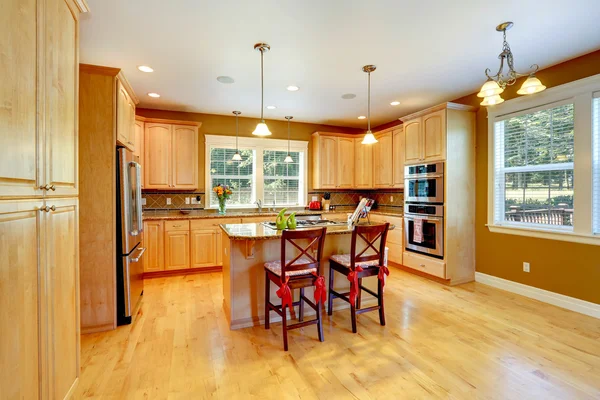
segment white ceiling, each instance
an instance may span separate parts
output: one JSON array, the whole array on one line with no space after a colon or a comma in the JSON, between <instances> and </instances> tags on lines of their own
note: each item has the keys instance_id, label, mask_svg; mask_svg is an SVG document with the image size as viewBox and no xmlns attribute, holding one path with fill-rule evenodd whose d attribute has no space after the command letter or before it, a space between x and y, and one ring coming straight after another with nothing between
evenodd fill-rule
<instances>
[{"instance_id":1,"label":"white ceiling","mask_svg":"<svg viewBox=\"0 0 600 400\"><path fill-rule=\"evenodd\" d=\"M258 117L260 113L260 54L252 49L255 43L263 41L271 45L272 50L265 54L265 105L277 105L277 110L265 110L265 118L278 119L290 114L298 121L365 128L367 122L356 118L367 113L367 76L360 68L367 63L378 67L372 75L372 125L376 126L420 109L474 92L485 81L484 68L497 69L503 36L494 29L498 23L509 20L515 23L508 36L518 70L526 70L530 64L537 63L543 68L600 48L600 0L515 0L493 1L468 0L374 1L342 0L237 0L87 0L92 12L82 17L80 62L122 68L141 101L141 107L230 115L232 110L241 110L244 116ZM216 76L232 76L236 83L228 85L217 82ZM139 72L136 65L152 66L156 71L150 74ZM354 100L340 99L343 93L356 93ZM287 92L286 85L299 85L299 92ZM147 96L147 92L158 92L163 96L156 100ZM402 102L395 108L389 104L394 99Z\"/></svg>"}]
</instances>

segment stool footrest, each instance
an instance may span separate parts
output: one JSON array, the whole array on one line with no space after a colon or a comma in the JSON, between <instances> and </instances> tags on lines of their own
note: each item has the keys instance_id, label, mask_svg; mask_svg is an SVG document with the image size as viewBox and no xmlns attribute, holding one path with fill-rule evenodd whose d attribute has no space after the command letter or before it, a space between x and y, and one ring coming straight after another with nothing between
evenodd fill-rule
<instances>
[{"instance_id":1,"label":"stool footrest","mask_svg":"<svg viewBox=\"0 0 600 400\"><path fill-rule=\"evenodd\" d=\"M379 306L373 306L371 307L359 309L356 309L356 314L363 314L361 313L377 310L381 309L380 308Z\"/></svg>"},{"instance_id":2,"label":"stool footrest","mask_svg":"<svg viewBox=\"0 0 600 400\"><path fill-rule=\"evenodd\" d=\"M377 293L376 293L369 289L363 286L360 286L360 289L363 290L373 296L377 298L378 298L378 297Z\"/></svg>"},{"instance_id":3,"label":"stool footrest","mask_svg":"<svg viewBox=\"0 0 600 400\"><path fill-rule=\"evenodd\" d=\"M348 297L349 293L350 292L340 293L330 289L330 293L334 295L334 297L339 298L349 303L350 303L350 301Z\"/></svg>"},{"instance_id":4,"label":"stool footrest","mask_svg":"<svg viewBox=\"0 0 600 400\"><path fill-rule=\"evenodd\" d=\"M318 323L318 319L314 319L314 320L305 321L293 324L288 324L287 327L288 330L301 328L306 326L313 325Z\"/></svg>"}]
</instances>

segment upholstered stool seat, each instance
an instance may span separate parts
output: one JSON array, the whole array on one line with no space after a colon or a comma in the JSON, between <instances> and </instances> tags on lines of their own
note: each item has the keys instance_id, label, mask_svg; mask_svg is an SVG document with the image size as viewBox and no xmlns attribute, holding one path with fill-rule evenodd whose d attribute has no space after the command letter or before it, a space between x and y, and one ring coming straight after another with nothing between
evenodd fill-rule
<instances>
[{"instance_id":1,"label":"upholstered stool seat","mask_svg":"<svg viewBox=\"0 0 600 400\"><path fill-rule=\"evenodd\" d=\"M331 255L330 259L339 264L347 268L351 267L351 254L344 254L336 255ZM361 267L366 268L379 265L379 260L368 260L370 261L356 262L356 265Z\"/></svg>"},{"instance_id":2,"label":"upholstered stool seat","mask_svg":"<svg viewBox=\"0 0 600 400\"><path fill-rule=\"evenodd\" d=\"M264 267L278 276L281 276L281 260L264 263ZM316 272L316 268L306 268L308 269L292 270L286 270L286 276L294 276L311 274L312 272ZM298 266L312 263L309 259L305 258L301 258L289 265ZM288 264L293 260L286 260L286 264Z\"/></svg>"}]
</instances>

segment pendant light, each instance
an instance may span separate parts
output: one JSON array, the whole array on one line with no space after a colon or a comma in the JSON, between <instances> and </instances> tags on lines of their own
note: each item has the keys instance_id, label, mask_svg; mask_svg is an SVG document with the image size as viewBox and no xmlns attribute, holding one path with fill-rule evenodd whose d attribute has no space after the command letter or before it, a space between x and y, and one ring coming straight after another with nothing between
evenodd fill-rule
<instances>
[{"instance_id":1,"label":"pendant light","mask_svg":"<svg viewBox=\"0 0 600 400\"><path fill-rule=\"evenodd\" d=\"M264 105L264 66L263 68L264 60L264 53L270 50L270 46L265 43L259 43L254 46L254 50L260 51L261 55L261 118L255 129L251 134L258 136L270 136L271 134L267 126L263 117Z\"/></svg>"},{"instance_id":2,"label":"pendant light","mask_svg":"<svg viewBox=\"0 0 600 400\"><path fill-rule=\"evenodd\" d=\"M234 111L232 112L235 116L236 124L236 153L232 156L232 161L242 161L242 158L239 152L239 129L238 116L242 113L239 111Z\"/></svg>"},{"instance_id":3,"label":"pendant light","mask_svg":"<svg viewBox=\"0 0 600 400\"><path fill-rule=\"evenodd\" d=\"M368 114L367 112L368 129L362 142L362 144L373 144L379 142L375 137L371 131L370 116L371 100L371 72L376 71L376 66L372 65L366 65L361 69L368 74Z\"/></svg>"},{"instance_id":4,"label":"pendant light","mask_svg":"<svg viewBox=\"0 0 600 400\"><path fill-rule=\"evenodd\" d=\"M290 153L290 120L294 117L292 116L285 116L285 118L288 122L288 152L286 157L284 160L285 163L293 163L294 161Z\"/></svg>"}]
</instances>

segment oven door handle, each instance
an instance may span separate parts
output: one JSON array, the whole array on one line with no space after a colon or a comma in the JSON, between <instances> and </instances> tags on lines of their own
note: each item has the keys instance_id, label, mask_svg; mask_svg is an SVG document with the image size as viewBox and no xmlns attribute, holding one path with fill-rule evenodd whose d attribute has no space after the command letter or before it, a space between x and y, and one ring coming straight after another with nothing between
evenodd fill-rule
<instances>
[{"instance_id":1,"label":"oven door handle","mask_svg":"<svg viewBox=\"0 0 600 400\"><path fill-rule=\"evenodd\" d=\"M413 219L426 220L437 221L441 222L443 218L439 217L434 217L415 215L410 214L412 215L405 214L405 218L410 220L411 219L415 220Z\"/></svg>"}]
</instances>

